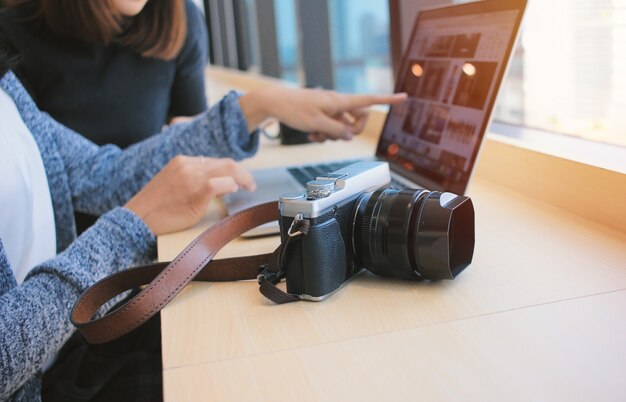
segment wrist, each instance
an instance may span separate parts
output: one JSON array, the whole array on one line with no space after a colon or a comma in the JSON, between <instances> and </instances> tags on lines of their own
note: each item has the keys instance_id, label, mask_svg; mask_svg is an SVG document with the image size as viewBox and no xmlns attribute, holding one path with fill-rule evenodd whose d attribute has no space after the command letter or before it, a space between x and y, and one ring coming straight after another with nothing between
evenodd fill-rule
<instances>
[{"instance_id":1,"label":"wrist","mask_svg":"<svg viewBox=\"0 0 626 402\"><path fill-rule=\"evenodd\" d=\"M154 225L149 222L149 213L147 209L143 207L141 202L138 202L134 197L123 206L130 211L135 215L141 220L142 220L147 227L154 233L156 233L155 230Z\"/></svg>"},{"instance_id":2,"label":"wrist","mask_svg":"<svg viewBox=\"0 0 626 402\"><path fill-rule=\"evenodd\" d=\"M244 95L239 98L239 105L248 127L248 131L252 132L265 120L272 117L271 109L272 102L269 98L271 97L271 92L266 88L254 90Z\"/></svg>"}]
</instances>

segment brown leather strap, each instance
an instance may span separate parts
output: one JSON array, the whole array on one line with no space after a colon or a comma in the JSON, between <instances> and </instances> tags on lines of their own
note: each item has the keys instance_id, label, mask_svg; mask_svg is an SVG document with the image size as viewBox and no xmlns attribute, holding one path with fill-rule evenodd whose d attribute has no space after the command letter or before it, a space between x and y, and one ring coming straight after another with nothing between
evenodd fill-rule
<instances>
[{"instance_id":1,"label":"brown leather strap","mask_svg":"<svg viewBox=\"0 0 626 402\"><path fill-rule=\"evenodd\" d=\"M100 344L113 340L140 326L164 307L192 280L226 281L256 278L260 265L268 262L269 254L211 261L217 252L229 242L249 230L262 224L276 220L278 213L277 201L250 208L225 218L208 229L195 239L170 263L164 263L129 269L110 276L94 284L82 294L72 310L71 320L89 343ZM92 318L103 304L126 290L138 287L150 283L138 294L121 307L97 319Z\"/></svg>"}]
</instances>

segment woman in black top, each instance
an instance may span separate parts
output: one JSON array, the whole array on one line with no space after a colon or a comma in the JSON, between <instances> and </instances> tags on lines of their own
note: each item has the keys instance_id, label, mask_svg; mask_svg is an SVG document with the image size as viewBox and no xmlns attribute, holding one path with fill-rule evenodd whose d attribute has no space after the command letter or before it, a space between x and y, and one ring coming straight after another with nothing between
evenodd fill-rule
<instances>
[{"instance_id":1,"label":"woman in black top","mask_svg":"<svg viewBox=\"0 0 626 402\"><path fill-rule=\"evenodd\" d=\"M6 7L0 11L0 26L21 55L21 63L16 73L34 98L39 108L51 114L54 118L98 144L113 143L123 148L161 131L162 127L176 117L197 115L207 109L203 76L208 54L207 32L201 13L190 0L1 0Z\"/></svg>"}]
</instances>

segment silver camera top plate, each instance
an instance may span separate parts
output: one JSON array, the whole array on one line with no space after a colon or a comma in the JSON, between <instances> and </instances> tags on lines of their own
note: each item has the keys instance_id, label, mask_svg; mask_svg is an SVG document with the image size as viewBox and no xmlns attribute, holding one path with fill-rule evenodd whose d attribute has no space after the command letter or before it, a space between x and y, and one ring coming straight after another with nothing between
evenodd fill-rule
<instances>
[{"instance_id":1,"label":"silver camera top plate","mask_svg":"<svg viewBox=\"0 0 626 402\"><path fill-rule=\"evenodd\" d=\"M369 161L367 162L359 162L327 174L316 177L315 180L330 181L334 181L334 189L327 195L318 199L311 199L306 197L306 192L302 197L294 198L292 193L290 197L280 196L280 211L282 216L295 217L297 213L302 213L305 218L315 218L324 214L327 209L348 198L365 191L373 190L390 183L391 179L388 162Z\"/></svg>"}]
</instances>

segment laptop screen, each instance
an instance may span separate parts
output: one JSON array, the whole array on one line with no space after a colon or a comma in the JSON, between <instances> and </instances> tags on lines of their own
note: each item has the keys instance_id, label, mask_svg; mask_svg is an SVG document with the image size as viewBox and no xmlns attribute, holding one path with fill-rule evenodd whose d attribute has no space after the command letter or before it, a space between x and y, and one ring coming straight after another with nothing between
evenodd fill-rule
<instances>
[{"instance_id":1,"label":"laptop screen","mask_svg":"<svg viewBox=\"0 0 626 402\"><path fill-rule=\"evenodd\" d=\"M508 63L526 4L526 0L488 0L422 11L419 13L396 81L396 91L410 95L404 103L391 107L377 149L377 156L390 162L393 169L431 190L448 191L461 194L465 192L484 134L487 129L497 93Z\"/></svg>"}]
</instances>

